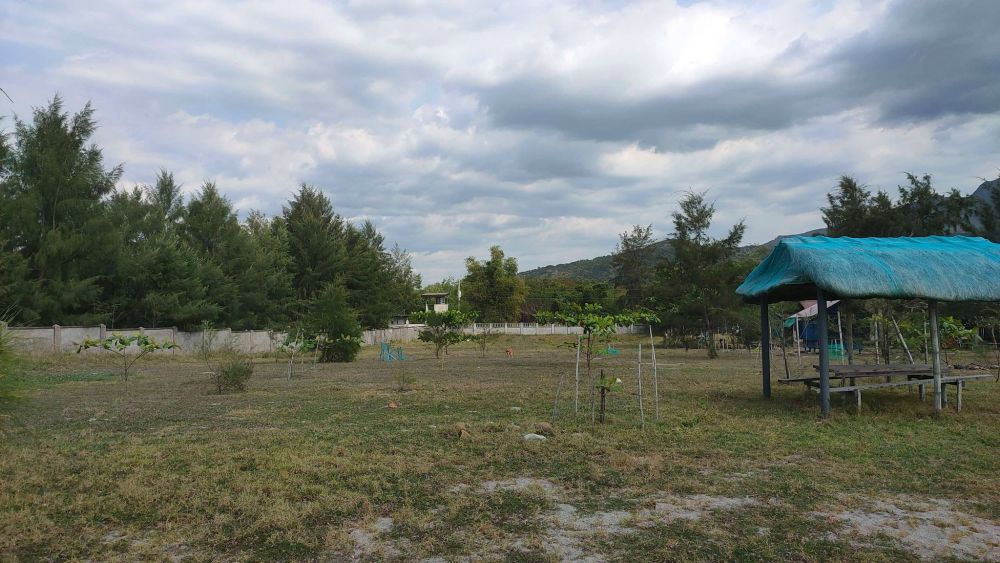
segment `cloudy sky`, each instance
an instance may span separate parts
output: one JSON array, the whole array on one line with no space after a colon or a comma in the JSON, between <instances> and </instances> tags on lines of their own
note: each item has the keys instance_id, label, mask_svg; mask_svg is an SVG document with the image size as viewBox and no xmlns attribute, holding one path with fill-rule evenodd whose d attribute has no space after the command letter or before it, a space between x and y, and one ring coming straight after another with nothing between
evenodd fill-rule
<instances>
[{"instance_id":1,"label":"cloudy sky","mask_svg":"<svg viewBox=\"0 0 1000 563\"><path fill-rule=\"evenodd\" d=\"M146 1L5 0L0 7L0 84L15 101L2 101L3 114L25 117L59 91L72 111L92 100L101 125L97 140L110 163L125 163L124 185L150 181L160 167L172 170L190 193L212 178L240 209L277 213L302 181L324 189L342 216L373 219L390 240L410 250L426 282L461 272L464 258L500 243L525 269L608 253L629 224L652 224L658 238L671 232L670 214L684 190L707 190L717 206L719 231L745 216L749 243L822 226L818 209L840 174L852 174L871 186L895 190L905 171L933 173L937 186L969 192L1000 169L1000 1L903 1L587 2L329 2L290 0L224 4L198 0Z\"/></svg>"}]
</instances>

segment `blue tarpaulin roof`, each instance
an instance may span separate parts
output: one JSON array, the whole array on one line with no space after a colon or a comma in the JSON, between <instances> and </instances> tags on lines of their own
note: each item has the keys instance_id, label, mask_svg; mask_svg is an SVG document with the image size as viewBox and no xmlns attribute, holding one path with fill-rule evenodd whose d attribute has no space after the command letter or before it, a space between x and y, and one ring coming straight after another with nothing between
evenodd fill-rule
<instances>
[{"instance_id":1,"label":"blue tarpaulin roof","mask_svg":"<svg viewBox=\"0 0 1000 563\"><path fill-rule=\"evenodd\" d=\"M946 236L885 238L814 237L793 236L782 239L736 290L746 301L758 301L763 297L769 302L815 298L817 286L823 289L828 299L847 298L917 298L947 301L1000 301L1000 245L978 237Z\"/></svg>"}]
</instances>

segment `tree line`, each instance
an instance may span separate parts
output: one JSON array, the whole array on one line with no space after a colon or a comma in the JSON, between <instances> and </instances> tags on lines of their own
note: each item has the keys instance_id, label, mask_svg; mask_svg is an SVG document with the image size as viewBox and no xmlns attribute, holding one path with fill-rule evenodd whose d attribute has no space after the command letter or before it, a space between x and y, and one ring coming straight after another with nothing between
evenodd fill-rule
<instances>
[{"instance_id":1,"label":"tree line","mask_svg":"<svg viewBox=\"0 0 1000 563\"><path fill-rule=\"evenodd\" d=\"M124 167L105 165L102 150L91 142L97 126L91 105L72 115L64 111L61 98L56 97L46 106L35 110L30 123L14 118L14 133L0 135L0 307L19 324L106 324L110 326L229 326L235 329L311 327L310 333L357 334L360 328L385 328L393 316L421 309L419 276L413 271L409 255L397 246L389 248L373 223L352 224L335 212L329 198L318 188L303 184L274 218L252 210L242 219L214 182L207 181L187 199L171 173L161 169L154 184L116 190ZM705 193L687 192L671 217L673 230L663 257L655 251L652 225L636 225L621 235L612 257L614 275L611 283L562 279L521 279L516 259L494 245L485 259L467 258L465 275L427 286L424 290L448 292L451 306L482 322L533 321L539 313L568 313L593 304L610 313L645 310L660 319L660 327L681 339L706 339L711 353L717 331L737 335L747 343L759 337L755 311L740 304L734 290L767 250L743 245L745 222L729 226L721 237L711 237L715 208ZM829 236L917 236L965 233L1000 241L1000 181L985 201L966 197L954 190L939 194L928 175L907 174L895 198L845 175L828 195L822 214Z\"/></svg>"},{"instance_id":2,"label":"tree line","mask_svg":"<svg viewBox=\"0 0 1000 563\"><path fill-rule=\"evenodd\" d=\"M742 221L730 227L723 238L713 238L709 234L715 209L702 193L688 193L681 199L678 210L672 214L674 230L668 241L670 253L658 260L654 258L652 227L638 225L623 233L613 255L614 285L618 292L617 306L625 308L646 308L656 313L664 328L683 340L700 339L712 356L717 342L713 333L723 331L747 344L758 340L760 331L756 308L743 305L734 290L769 250L761 247L741 247L746 224ZM974 234L1000 243L1000 181L993 182L986 200L964 195L953 189L941 194L933 186L931 176L907 173L895 199L883 190L874 191L851 176L843 176L827 196L827 205L821 208L827 236L886 237ZM945 308L969 325L992 326L997 321L983 318L983 311L992 309L966 304L950 304ZM893 309L906 310L905 306L874 299L865 311L851 306L870 323L871 318L893 315ZM779 315L797 309L797 303L777 307Z\"/></svg>"},{"instance_id":3,"label":"tree line","mask_svg":"<svg viewBox=\"0 0 1000 563\"><path fill-rule=\"evenodd\" d=\"M161 169L154 184L115 189L123 174L123 165L106 166L102 150L91 141L98 125L90 104L70 116L57 95L47 106L35 109L30 122L15 118L13 132L0 135L0 307L19 324L106 324L111 327L176 326L187 329L207 325L247 329L285 328L314 319L318 309L345 307L359 327L385 328L393 316L419 308L420 277L413 271L409 255L397 246L388 249L384 237L369 220L355 226L335 212L329 198L318 188L304 184L273 218L253 210L242 219L214 182L207 181L187 199L172 173Z\"/></svg>"},{"instance_id":4,"label":"tree line","mask_svg":"<svg viewBox=\"0 0 1000 563\"><path fill-rule=\"evenodd\" d=\"M562 278L519 278L516 259L505 255L500 247L492 247L488 259L467 258L465 275L430 285L427 290L449 293L449 303L485 322L534 321L540 316L581 310L586 305L597 305L606 312L646 311L660 319L660 328L674 335L678 344L687 345L699 341L714 354L715 332L722 332L746 345L760 338L757 308L744 306L735 293L735 289L769 249L743 245L746 224L742 221L728 227L722 237L711 237L715 208L704 192L689 192L681 198L677 211L672 214L673 231L667 240L667 253L659 252L652 225L635 225L621 235L612 255L613 278L610 283ZM973 234L1000 242L1000 182L994 182L991 196L983 200L961 195L956 189L940 194L933 186L931 177L907 173L895 199L883 190L874 191L850 176L843 176L829 194L821 211L828 236L881 237Z\"/></svg>"}]
</instances>

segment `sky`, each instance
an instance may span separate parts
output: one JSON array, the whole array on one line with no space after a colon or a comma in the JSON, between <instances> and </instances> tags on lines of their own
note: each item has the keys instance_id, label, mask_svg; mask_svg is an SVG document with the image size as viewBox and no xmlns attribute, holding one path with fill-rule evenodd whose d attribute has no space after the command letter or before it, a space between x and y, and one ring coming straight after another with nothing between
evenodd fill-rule
<instances>
[{"instance_id":1,"label":"sky","mask_svg":"<svg viewBox=\"0 0 1000 563\"><path fill-rule=\"evenodd\" d=\"M0 7L0 84L14 100L0 99L3 129L10 131L12 114L24 119L58 92L71 112L91 101L101 127L95 137L109 165L125 163L121 188L152 181L160 168L172 171L189 195L211 179L243 214L252 209L277 214L303 181L324 190L338 213L354 221L373 220L389 242L409 250L426 283L462 273L466 256L487 257L490 245L498 244L525 269L607 254L631 224L651 224L657 239L672 233L671 215L685 191L707 191L717 210L714 227L719 234L745 218L749 244L823 226L819 209L842 173L893 194L907 172L932 174L937 188L970 192L1000 171L1000 1L822 1L490 2L326 2L298 0L247 2L108 0L5 0Z\"/></svg>"}]
</instances>

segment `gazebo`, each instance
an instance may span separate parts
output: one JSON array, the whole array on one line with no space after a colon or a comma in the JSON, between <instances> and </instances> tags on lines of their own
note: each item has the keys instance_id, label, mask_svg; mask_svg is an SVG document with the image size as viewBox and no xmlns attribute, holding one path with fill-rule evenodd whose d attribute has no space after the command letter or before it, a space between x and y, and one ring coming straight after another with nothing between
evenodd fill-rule
<instances>
[{"instance_id":1,"label":"gazebo","mask_svg":"<svg viewBox=\"0 0 1000 563\"><path fill-rule=\"evenodd\" d=\"M763 395L771 396L770 359L766 351L770 346L768 307L770 303L791 300L816 299L818 304L819 342L819 399L823 417L829 416L830 392L827 305L828 300L881 298L892 299L923 299L927 301L930 324L934 402L936 412L942 409L941 368L937 302L1000 301L1000 245L978 237L946 236L883 238L843 238L794 236L782 239L735 291L746 301L760 304L761 319L762 373Z\"/></svg>"}]
</instances>

